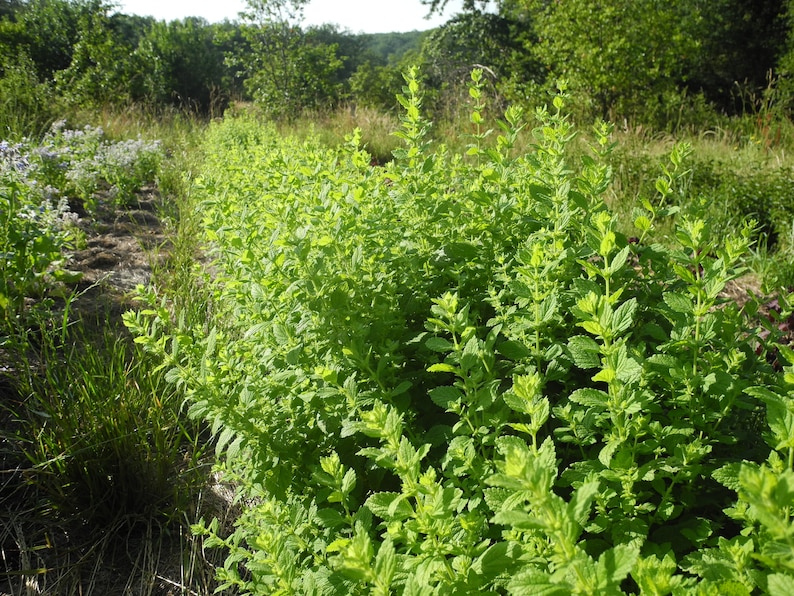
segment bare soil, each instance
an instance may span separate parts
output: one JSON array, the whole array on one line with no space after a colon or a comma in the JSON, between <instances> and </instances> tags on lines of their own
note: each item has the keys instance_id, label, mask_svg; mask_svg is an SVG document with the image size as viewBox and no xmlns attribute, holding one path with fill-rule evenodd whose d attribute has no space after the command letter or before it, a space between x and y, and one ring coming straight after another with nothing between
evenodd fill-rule
<instances>
[{"instance_id":1,"label":"bare soil","mask_svg":"<svg viewBox=\"0 0 794 596\"><path fill-rule=\"evenodd\" d=\"M71 253L67 268L82 273L82 278L74 288L80 294L74 305L78 310L76 314L83 318L107 314L108 318L115 318L132 306L131 293L137 285L147 285L152 279L153 270L163 265L168 256L170 246L159 214L163 206L158 192L153 188L147 188L140 192L130 208L117 210L101 205L94 217L83 216L78 221L78 226L85 235L85 244Z\"/></svg>"}]
</instances>

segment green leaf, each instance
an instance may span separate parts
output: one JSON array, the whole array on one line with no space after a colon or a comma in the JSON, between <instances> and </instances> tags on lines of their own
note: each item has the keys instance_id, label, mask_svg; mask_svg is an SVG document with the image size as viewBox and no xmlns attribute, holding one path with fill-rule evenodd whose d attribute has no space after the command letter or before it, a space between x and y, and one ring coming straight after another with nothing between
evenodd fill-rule
<instances>
[{"instance_id":1,"label":"green leaf","mask_svg":"<svg viewBox=\"0 0 794 596\"><path fill-rule=\"evenodd\" d=\"M583 369L588 369L600 367L600 346L592 337L579 335L569 338L567 346L573 360L576 366Z\"/></svg>"},{"instance_id":2,"label":"green leaf","mask_svg":"<svg viewBox=\"0 0 794 596\"><path fill-rule=\"evenodd\" d=\"M586 482L576 489L567 507L570 518L576 521L578 524L583 525L589 515L591 505L594 498L598 492L600 483L597 479L593 479Z\"/></svg>"},{"instance_id":3,"label":"green leaf","mask_svg":"<svg viewBox=\"0 0 794 596\"><path fill-rule=\"evenodd\" d=\"M785 574L777 573L776 574L772 574L767 577L767 589L770 596L790 596L794 594L794 577Z\"/></svg>"},{"instance_id":4,"label":"green leaf","mask_svg":"<svg viewBox=\"0 0 794 596\"><path fill-rule=\"evenodd\" d=\"M663 300L668 307L675 312L682 314L692 314L694 310L694 306L691 300L688 296L682 294L671 292L665 292L663 295Z\"/></svg>"},{"instance_id":5,"label":"green leaf","mask_svg":"<svg viewBox=\"0 0 794 596\"><path fill-rule=\"evenodd\" d=\"M615 273L621 269L625 264L627 260L631 250L631 246L627 245L617 254L615 256L609 266L609 270L611 273Z\"/></svg>"},{"instance_id":6,"label":"green leaf","mask_svg":"<svg viewBox=\"0 0 794 596\"><path fill-rule=\"evenodd\" d=\"M343 478L341 487L341 491L344 495L348 495L352 491L356 484L356 474L353 469L349 469L345 474Z\"/></svg>"},{"instance_id":7,"label":"green leaf","mask_svg":"<svg viewBox=\"0 0 794 596\"><path fill-rule=\"evenodd\" d=\"M584 406L606 409L608 406L609 395L605 392L594 388L583 388L575 391L569 396L569 400Z\"/></svg>"},{"instance_id":8,"label":"green leaf","mask_svg":"<svg viewBox=\"0 0 794 596\"><path fill-rule=\"evenodd\" d=\"M460 372L458 368L452 365L445 363L437 363L430 366L427 370L430 372L444 372L455 373Z\"/></svg>"},{"instance_id":9,"label":"green leaf","mask_svg":"<svg viewBox=\"0 0 794 596\"><path fill-rule=\"evenodd\" d=\"M622 443L614 439L610 439L599 452L598 457L599 460L603 466L610 469L611 462L614 455Z\"/></svg>"},{"instance_id":10,"label":"green leaf","mask_svg":"<svg viewBox=\"0 0 794 596\"><path fill-rule=\"evenodd\" d=\"M522 554L522 548L518 543L511 541L501 541L490 546L473 564L473 568L486 578L490 578L505 574L512 575L511 572L519 563L520 558Z\"/></svg>"},{"instance_id":11,"label":"green leaf","mask_svg":"<svg viewBox=\"0 0 794 596\"><path fill-rule=\"evenodd\" d=\"M397 521L413 517L414 511L411 505L401 493L387 492L379 492L372 495L366 500L365 505L373 514L387 521Z\"/></svg>"},{"instance_id":12,"label":"green leaf","mask_svg":"<svg viewBox=\"0 0 794 596\"><path fill-rule=\"evenodd\" d=\"M546 524L535 516L523 511L515 510L497 512L491 520L492 523L509 527L521 530L546 529Z\"/></svg>"},{"instance_id":13,"label":"green leaf","mask_svg":"<svg viewBox=\"0 0 794 596\"><path fill-rule=\"evenodd\" d=\"M622 333L631 327L638 304L636 298L631 298L631 299L621 304L615 311L612 318L612 331L615 336Z\"/></svg>"},{"instance_id":14,"label":"green leaf","mask_svg":"<svg viewBox=\"0 0 794 596\"><path fill-rule=\"evenodd\" d=\"M647 216L641 215L636 218L634 222L634 226L642 232L646 232L650 230L652 226L651 220Z\"/></svg>"},{"instance_id":15,"label":"green leaf","mask_svg":"<svg viewBox=\"0 0 794 596\"><path fill-rule=\"evenodd\" d=\"M443 353L447 353L452 352L454 348L453 344L449 340L439 337L430 337L425 343L426 347L435 352Z\"/></svg>"},{"instance_id":16,"label":"green leaf","mask_svg":"<svg viewBox=\"0 0 794 596\"><path fill-rule=\"evenodd\" d=\"M640 381L642 376L642 366L635 360L626 354L625 347L624 345L619 353L617 367L615 371L616 377L621 381L626 384L636 383Z\"/></svg>"},{"instance_id":17,"label":"green leaf","mask_svg":"<svg viewBox=\"0 0 794 596\"><path fill-rule=\"evenodd\" d=\"M328 508L318 509L315 515L323 527L334 530L341 527L346 524L345 520L341 513L333 509Z\"/></svg>"},{"instance_id":18,"label":"green leaf","mask_svg":"<svg viewBox=\"0 0 794 596\"><path fill-rule=\"evenodd\" d=\"M513 596L570 596L573 592L572 585L565 583L558 583L553 581L551 575L539 570L531 569L522 572L512 578L508 585L508 592Z\"/></svg>"},{"instance_id":19,"label":"green leaf","mask_svg":"<svg viewBox=\"0 0 794 596\"><path fill-rule=\"evenodd\" d=\"M637 561L639 554L639 550L637 546L624 544L618 544L613 548L606 551L599 556L597 567L599 576L608 580L611 584L616 585L623 581L631 571Z\"/></svg>"},{"instance_id":20,"label":"green leaf","mask_svg":"<svg viewBox=\"0 0 794 596\"><path fill-rule=\"evenodd\" d=\"M428 393L432 401L438 406L446 410L449 409L451 404L460 403L464 396L459 388L451 386L441 386L431 389Z\"/></svg>"},{"instance_id":21,"label":"green leaf","mask_svg":"<svg viewBox=\"0 0 794 596\"><path fill-rule=\"evenodd\" d=\"M397 565L397 559L395 549L391 539L388 535L379 547L374 566L376 584L380 589L380 593L386 594L390 593L390 589Z\"/></svg>"},{"instance_id":22,"label":"green leaf","mask_svg":"<svg viewBox=\"0 0 794 596\"><path fill-rule=\"evenodd\" d=\"M532 355L531 352L524 344L516 341L509 340L503 342L496 346L496 349L498 353L507 358L514 361L519 361Z\"/></svg>"},{"instance_id":23,"label":"green leaf","mask_svg":"<svg viewBox=\"0 0 794 596\"><path fill-rule=\"evenodd\" d=\"M774 436L775 442L772 447L779 450L794 448L794 403L788 396L781 396L763 387L748 387L745 392L765 402L767 407L767 423Z\"/></svg>"},{"instance_id":24,"label":"green leaf","mask_svg":"<svg viewBox=\"0 0 794 596\"><path fill-rule=\"evenodd\" d=\"M712 473L712 477L724 486L734 491L738 492L740 487L739 474L742 466L741 462L733 462L723 466Z\"/></svg>"}]
</instances>

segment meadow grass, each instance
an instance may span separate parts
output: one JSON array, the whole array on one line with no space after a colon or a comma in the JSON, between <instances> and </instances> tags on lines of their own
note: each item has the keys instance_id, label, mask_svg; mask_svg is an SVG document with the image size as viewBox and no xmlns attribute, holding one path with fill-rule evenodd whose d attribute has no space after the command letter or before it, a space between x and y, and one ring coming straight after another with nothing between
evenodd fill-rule
<instances>
[{"instance_id":1,"label":"meadow grass","mask_svg":"<svg viewBox=\"0 0 794 596\"><path fill-rule=\"evenodd\" d=\"M3 501L9 505L0 518L2 564L0 590L15 594L42 593L50 594L165 593L211 593L213 575L198 538L193 538L189 528L209 506L217 515L218 501L208 489L211 463L206 452L207 440L201 423L188 420L182 408L182 397L131 339L117 314L130 297L105 311L87 302L94 299L63 287L38 308L26 308L26 315L6 326L0 348L2 412ZM202 318L201 301L187 284L197 251L196 236L190 228L194 209L187 205L191 179L200 160L195 148L205 123L181 113L156 114L140 109L71 115L70 123L102 127L111 139L159 138L168 156L154 181L162 198L158 214L168 241L151 254L152 284L176 296Z\"/></svg>"}]
</instances>

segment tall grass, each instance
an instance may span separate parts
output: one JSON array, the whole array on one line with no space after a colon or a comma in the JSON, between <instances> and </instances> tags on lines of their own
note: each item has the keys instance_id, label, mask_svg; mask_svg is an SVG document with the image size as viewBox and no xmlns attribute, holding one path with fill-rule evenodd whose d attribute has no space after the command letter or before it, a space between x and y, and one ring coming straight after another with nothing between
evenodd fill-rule
<instances>
[{"instance_id":1,"label":"tall grass","mask_svg":"<svg viewBox=\"0 0 794 596\"><path fill-rule=\"evenodd\" d=\"M0 497L7 506L0 519L0 593L93 594L211 593L213 577L199 540L188 529L209 508L222 507L208 490L211 460L206 453L206 441L201 424L188 421L182 409L182 397L132 341L118 314L118 304L97 315L93 297L74 294L64 301L55 292L46 304L26 309L27 316L0 347L0 452L5 469ZM198 319L205 315L196 291L187 286L191 266L197 255L196 235L192 233L188 191L199 158L194 148L205 124L189 115L152 113L138 107L92 114L71 114L70 125L101 126L112 139L159 138L170 157L160 170L156 182L162 200L159 214L168 240L151 254L152 284L191 305Z\"/></svg>"}]
</instances>

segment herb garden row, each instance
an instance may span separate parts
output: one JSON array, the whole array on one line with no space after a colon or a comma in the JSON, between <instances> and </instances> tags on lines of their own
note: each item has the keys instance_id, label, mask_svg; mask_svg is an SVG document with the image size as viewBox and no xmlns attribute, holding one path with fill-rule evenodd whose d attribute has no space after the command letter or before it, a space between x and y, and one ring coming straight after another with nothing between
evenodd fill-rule
<instances>
[{"instance_id":1,"label":"herb garden row","mask_svg":"<svg viewBox=\"0 0 794 596\"><path fill-rule=\"evenodd\" d=\"M589 153L572 149L576 132L565 111L564 92L529 119L517 108L508 109L497 133L484 130L481 79L475 70L471 85L473 129L465 155L430 145L415 75L407 76L399 149L391 163L373 166L355 131L341 148L281 137L272 126L243 116L214 123L206 136L204 168L194 187L209 262L195 265L195 298L206 311L206 319L181 316L150 292L147 307L124 318L139 344L159 358L169 380L184 391L190 415L208 421L226 479L235 482L243 509L230 535L211 520L194 526L207 545L226 548L227 561L217 573L223 587L253 594L755 594L794 594L794 353L779 330L792 312L786 293L777 297L778 309L761 308L766 299L728 300L725 289L742 278L753 237L752 221L719 242L709 220L677 211L673 199L686 169L687 145L677 145L655 184L656 195L638 198L631 231L622 229L606 204L611 178L609 126L595 126ZM533 137L529 152L516 149L521 134ZM661 224L674 230L663 243L654 232Z\"/></svg>"},{"instance_id":2,"label":"herb garden row","mask_svg":"<svg viewBox=\"0 0 794 596\"><path fill-rule=\"evenodd\" d=\"M164 154L159 144L140 140L110 142L99 127L70 130L58 122L40 142L0 143L0 265L0 348L9 353L53 341L46 380L64 392L36 396L34 364L28 418L16 439L59 515L81 502L80 520L113 519L117 503L107 491L127 499L147 469L157 467L157 514L185 509L187 484L195 487L203 458L198 431L161 409L175 396L160 383L162 376L184 397L187 414L206 423L213 436L222 479L235 487L241 508L232 531L214 518L193 525L205 545L225 552L226 564L216 570L220 591L255 594L794 594L794 355L788 330L794 302L786 292L760 297L745 289L757 231L750 220L726 236L719 220L680 199L687 186L689 145L675 144L649 195L617 214L611 208L613 150L610 126L598 123L589 134L576 130L566 114L565 92L530 116L510 107L495 132L486 129L482 73L474 70L469 91L473 106L461 153L430 142L430 123L423 119L416 72L408 74L399 137L404 145L387 165L376 165L355 130L340 147L280 135L273 126L242 114L213 123L204 136L201 175L189 181L206 258L192 263L190 297L161 288L139 288L141 308L123 318L141 348L152 356L132 365L118 349L109 369L91 349L70 348L72 362L57 365L72 333L68 296L61 329L47 331L46 313L79 278L67 256L82 240L76 217L127 205L157 174ZM142 459L128 479L115 473L116 457ZM165 477L186 474L174 495ZM121 419L115 407L133 408L143 415ZM40 337L23 329L38 319Z\"/></svg>"}]
</instances>

